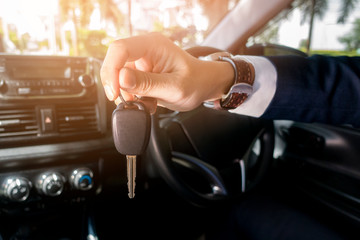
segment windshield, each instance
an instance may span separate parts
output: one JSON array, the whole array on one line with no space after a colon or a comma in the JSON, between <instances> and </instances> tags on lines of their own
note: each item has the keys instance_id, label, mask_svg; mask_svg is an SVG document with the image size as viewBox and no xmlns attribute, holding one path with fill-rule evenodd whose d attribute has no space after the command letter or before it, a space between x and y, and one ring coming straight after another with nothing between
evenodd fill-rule
<instances>
[{"instance_id":1,"label":"windshield","mask_svg":"<svg viewBox=\"0 0 360 240\"><path fill-rule=\"evenodd\" d=\"M105 55L109 44L116 39L152 32L161 32L181 47L185 48L201 44L206 37L223 18L228 13L241 1L237 0L10 0L0 0L0 53L78 56L88 56L102 59ZM298 49L309 54L354 55L360 55L360 2L355 0L294 0L292 4L268 23L268 25L248 40L247 47L255 44L272 43L279 44ZM312 10L314 14L311 22ZM311 3L315 3L313 9Z\"/></svg>"},{"instance_id":2,"label":"windshield","mask_svg":"<svg viewBox=\"0 0 360 240\"><path fill-rule=\"evenodd\" d=\"M188 47L200 44L208 33L238 1L232 0L109 0L0 0L0 52L20 54L66 55L75 56L89 56L103 58L109 45L113 40L153 31L161 32L182 47Z\"/></svg>"}]
</instances>

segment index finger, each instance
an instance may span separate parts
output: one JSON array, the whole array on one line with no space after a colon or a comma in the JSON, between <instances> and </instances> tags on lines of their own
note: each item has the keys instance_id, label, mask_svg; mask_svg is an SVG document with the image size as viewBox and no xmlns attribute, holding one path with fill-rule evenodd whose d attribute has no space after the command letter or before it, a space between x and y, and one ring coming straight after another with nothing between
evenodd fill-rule
<instances>
[{"instance_id":1,"label":"index finger","mask_svg":"<svg viewBox=\"0 0 360 240\"><path fill-rule=\"evenodd\" d=\"M102 83L105 88L107 96L111 101L116 99L118 97L120 88L119 81L119 72L124 66L127 61L134 61L146 55L148 50L152 48L153 38L153 34L147 34L149 35L138 36L130 38L117 40L112 43L109 47L103 63L101 69L101 79Z\"/></svg>"}]
</instances>

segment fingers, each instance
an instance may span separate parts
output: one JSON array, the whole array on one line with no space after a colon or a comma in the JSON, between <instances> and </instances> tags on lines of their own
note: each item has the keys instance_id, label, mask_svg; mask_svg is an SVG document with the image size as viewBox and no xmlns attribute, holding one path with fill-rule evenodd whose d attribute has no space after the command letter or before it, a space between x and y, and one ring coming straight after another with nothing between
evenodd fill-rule
<instances>
[{"instance_id":1,"label":"fingers","mask_svg":"<svg viewBox=\"0 0 360 240\"><path fill-rule=\"evenodd\" d=\"M113 101L118 97L120 85L119 84L119 72L125 65L128 62L134 61L146 55L148 50L152 48L153 43L157 37L158 38L160 37L155 34L151 34L147 35L139 36L133 38L125 39L118 40L112 43L109 47L101 69L101 80L105 90L107 96L109 100Z\"/></svg>"},{"instance_id":2,"label":"fingers","mask_svg":"<svg viewBox=\"0 0 360 240\"><path fill-rule=\"evenodd\" d=\"M171 81L169 74L165 73L160 74L140 71L128 68L123 68L120 72L120 85L121 89L125 90L126 92L135 94L141 96L145 96L160 99L164 96L168 95L169 90L172 86L169 81Z\"/></svg>"},{"instance_id":3,"label":"fingers","mask_svg":"<svg viewBox=\"0 0 360 240\"><path fill-rule=\"evenodd\" d=\"M168 39L159 34L150 34L116 41L108 49L101 71L101 79L108 98L112 101L118 98L120 90L125 100L133 100L134 96L155 98L157 102L175 109L190 109L204 98L200 91L192 91L200 85L190 79L198 79L194 74L200 61L188 54Z\"/></svg>"}]
</instances>

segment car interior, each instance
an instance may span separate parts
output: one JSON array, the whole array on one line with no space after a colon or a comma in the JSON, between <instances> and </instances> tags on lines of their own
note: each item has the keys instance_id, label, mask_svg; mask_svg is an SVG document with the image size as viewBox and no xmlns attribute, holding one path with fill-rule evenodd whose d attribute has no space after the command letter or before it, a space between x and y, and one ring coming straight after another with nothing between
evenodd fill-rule
<instances>
[{"instance_id":1,"label":"car interior","mask_svg":"<svg viewBox=\"0 0 360 240\"><path fill-rule=\"evenodd\" d=\"M4 11L0 11L2 27L0 34L0 90L0 239L145 239L194 239L198 240L217 239L358 239L358 229L360 222L360 171L359 156L360 130L348 125L335 126L322 123L304 123L281 119L272 120L245 116L201 106L189 112L177 112L161 107L151 117L150 141L143 155L137 156L136 188L134 199L128 197L126 158L116 150L112 133L112 114L117 106L106 98L100 78L102 58L94 55L69 55L20 52L6 42L6 28L11 29ZM284 20L292 19L291 15L304 1L281 0L199 1L178 1L167 1L163 10L194 6L226 5L226 14L222 14L204 33L204 38L192 45L176 42L195 57L205 56L216 51L226 50L234 54L265 56L286 55L309 56L303 49L272 41L265 33ZM139 0L123 1L103 1L103 4L115 3L133 7L134 14L137 5L150 6ZM182 32L178 31L170 37L175 41ZM196 35L190 27L186 33ZM355 15L360 13L360 8L355 8ZM5 1L0 1L0 6L5 6Z\"/></svg>"}]
</instances>

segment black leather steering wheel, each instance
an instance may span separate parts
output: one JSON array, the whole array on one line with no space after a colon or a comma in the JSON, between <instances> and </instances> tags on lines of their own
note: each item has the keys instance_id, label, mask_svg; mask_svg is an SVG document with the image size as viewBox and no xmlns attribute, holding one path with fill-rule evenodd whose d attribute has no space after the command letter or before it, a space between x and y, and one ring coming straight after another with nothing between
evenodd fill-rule
<instances>
[{"instance_id":1,"label":"black leather steering wheel","mask_svg":"<svg viewBox=\"0 0 360 240\"><path fill-rule=\"evenodd\" d=\"M189 114L182 121L181 113L174 117L167 117L167 120L162 120L158 113L152 116L151 136L148 149L153 162L160 175L170 187L181 196L193 204L200 206L209 206L228 199L232 197L232 191L229 191L228 186L225 182L218 169L214 166L204 161L198 157L171 149L171 140L168 135L165 125L162 121L168 122L175 121L186 126L185 121L190 122L192 117L195 120L199 121L199 115L209 119L214 113L219 122L225 119L230 119L228 123L223 123L228 125L227 131L223 135L229 134L234 135L233 138L249 138L241 142L247 142L240 147L249 151L243 151L243 158L239 160L239 165L243 188L241 191L243 192L254 187L264 175L271 162L273 154L274 140L272 122L265 121L239 116L240 122L236 119L232 119L228 116L236 114L201 108ZM202 176L208 183L210 188L210 192L204 193L197 190L183 180L182 175L177 171L179 166L186 168ZM258 155L259 161L252 167L253 171L247 170L252 143L253 145L256 137L260 143L260 154ZM218 50L213 48L201 47L189 49L190 53L195 56L205 56ZM245 130L247 124L254 127L249 136L241 136L241 132ZM219 146L219 151L227 151L226 147ZM216 131L213 128L208 131ZM248 171L251 174L247 176Z\"/></svg>"}]
</instances>

